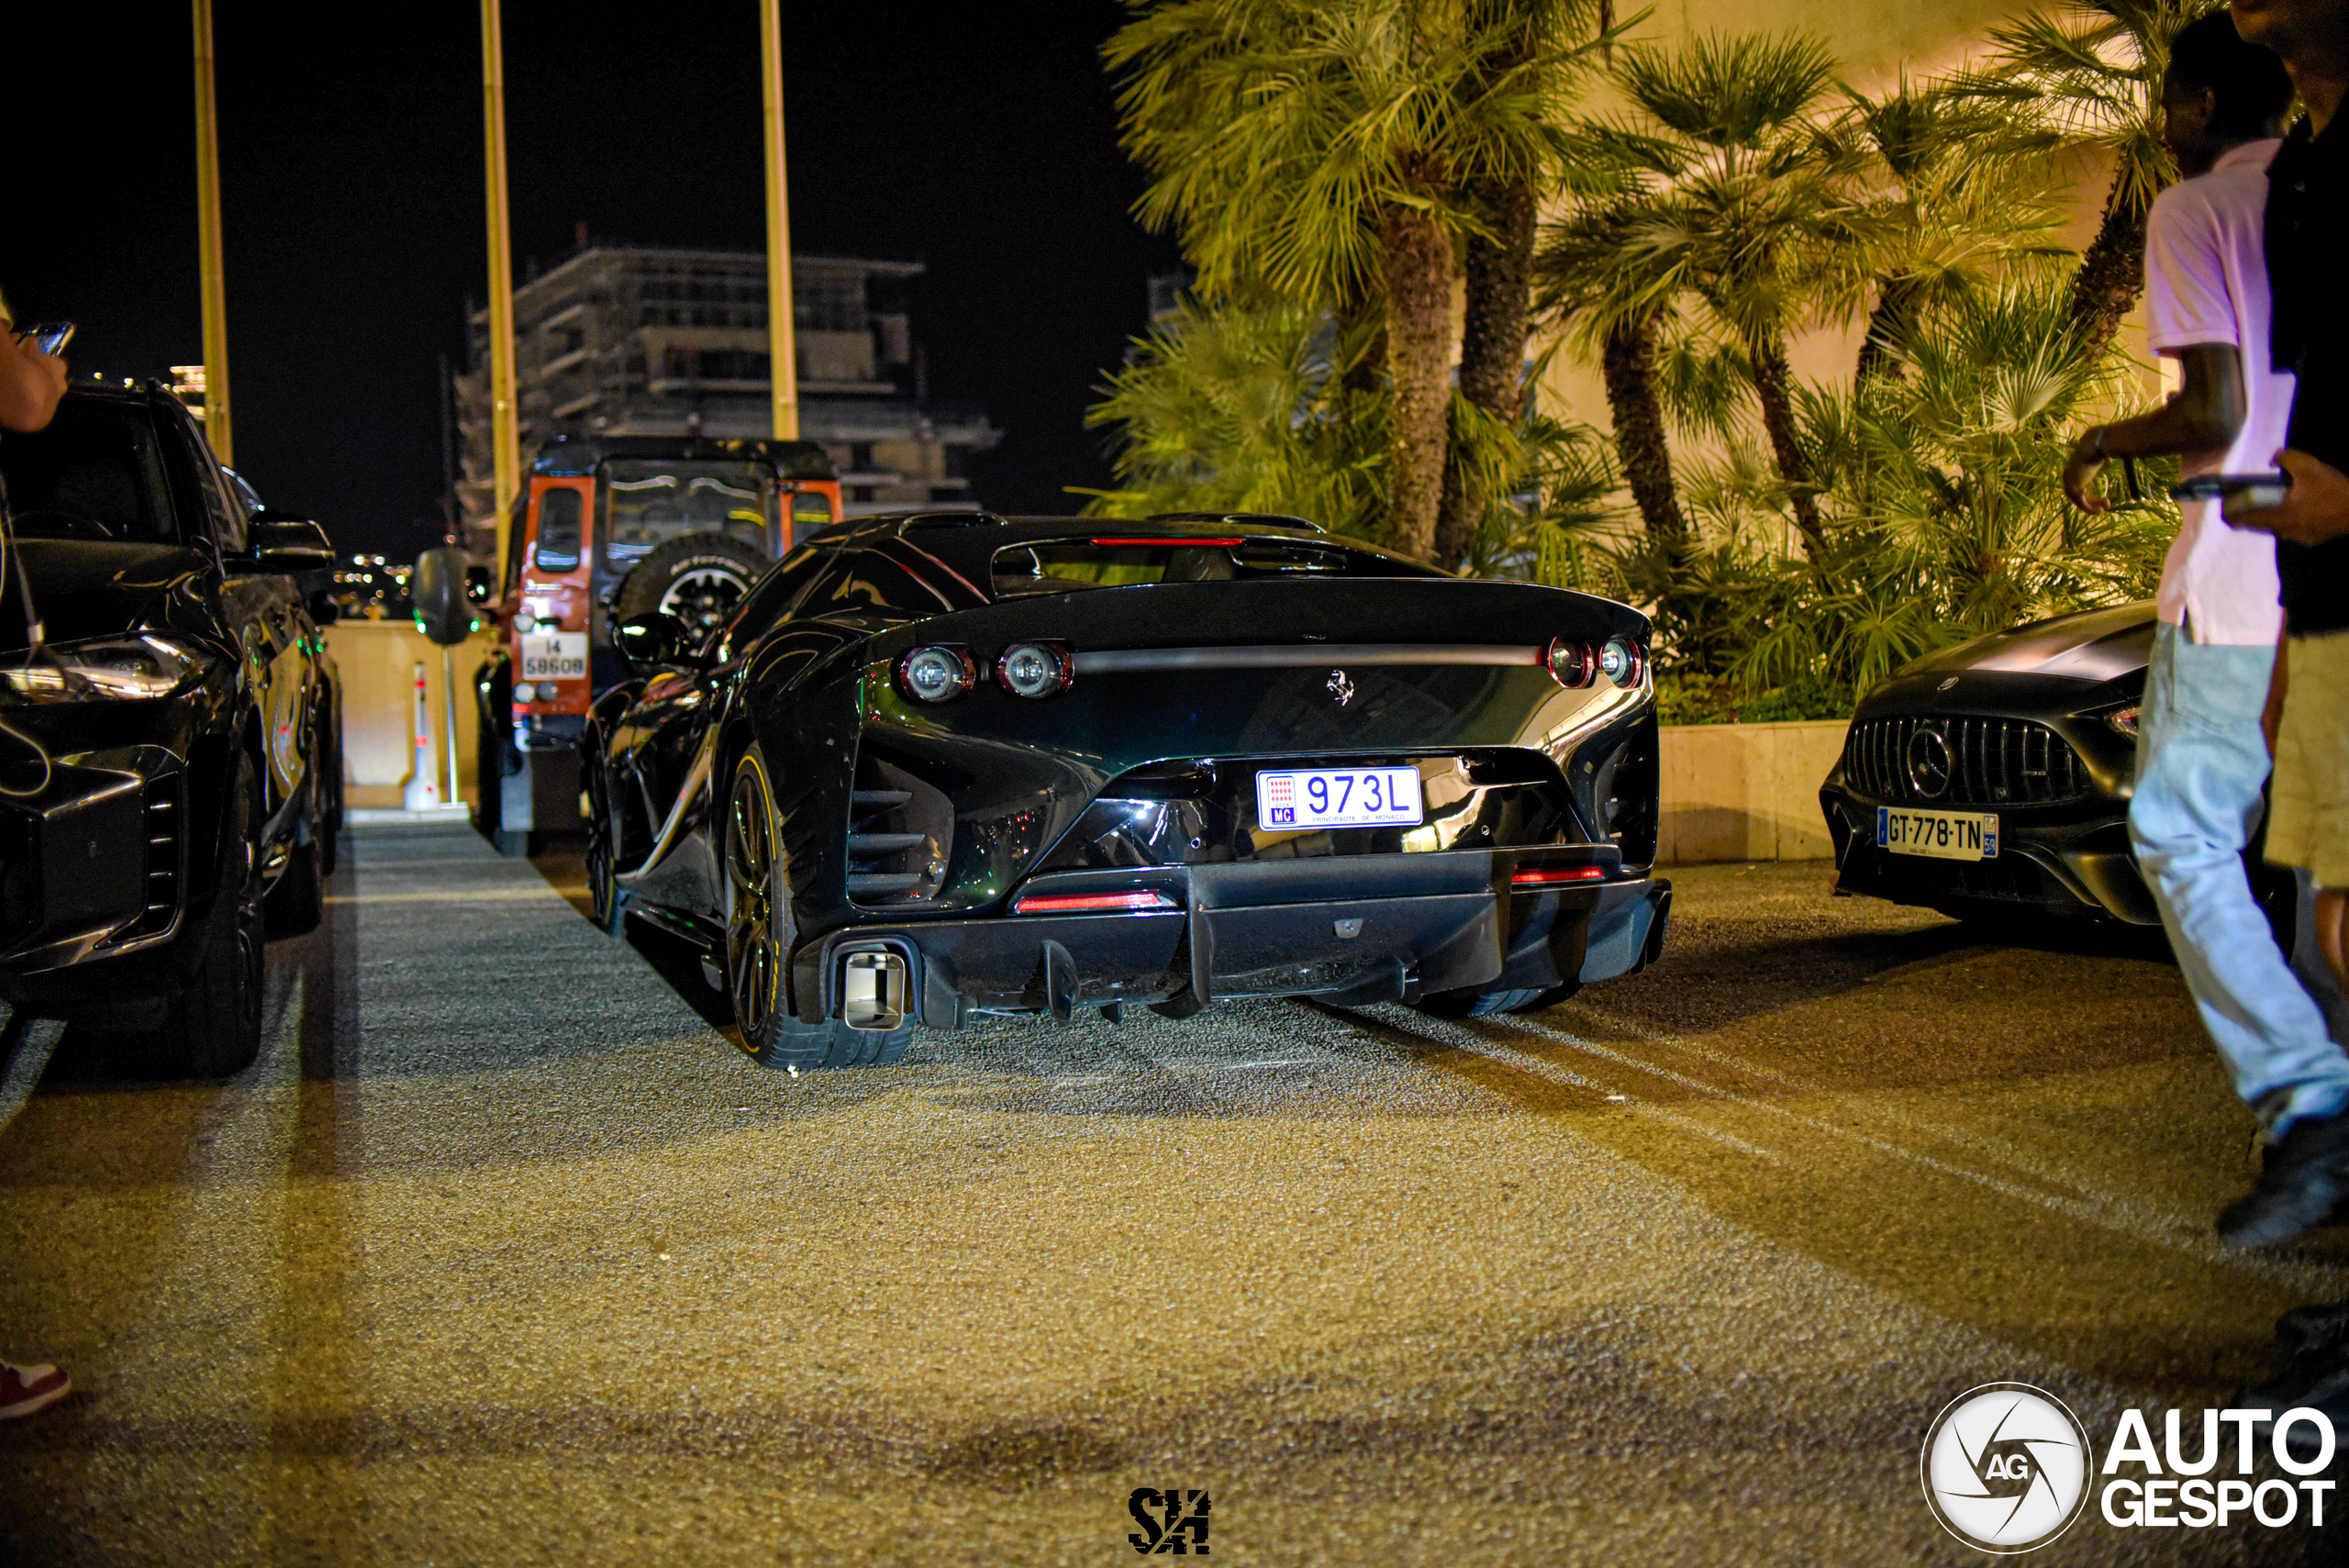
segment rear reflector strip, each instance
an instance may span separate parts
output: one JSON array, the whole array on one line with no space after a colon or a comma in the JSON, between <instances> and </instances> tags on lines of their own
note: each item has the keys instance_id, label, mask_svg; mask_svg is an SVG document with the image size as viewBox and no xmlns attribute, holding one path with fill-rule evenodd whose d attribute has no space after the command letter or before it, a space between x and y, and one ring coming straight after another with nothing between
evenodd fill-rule
<instances>
[{"instance_id":1,"label":"rear reflector strip","mask_svg":"<svg viewBox=\"0 0 2349 1568\"><path fill-rule=\"evenodd\" d=\"M1514 887L1539 886L1603 880L1607 874L1605 867L1595 865L1526 868L1514 871L1511 881Z\"/></svg>"},{"instance_id":2,"label":"rear reflector strip","mask_svg":"<svg viewBox=\"0 0 2349 1568\"><path fill-rule=\"evenodd\" d=\"M1176 908L1175 901L1162 893L1145 892L1024 895L1014 902L1012 912L1016 915L1031 914L1159 910Z\"/></svg>"},{"instance_id":3,"label":"rear reflector strip","mask_svg":"<svg viewBox=\"0 0 2349 1568\"><path fill-rule=\"evenodd\" d=\"M1167 547L1241 548L1249 541L1240 537L1204 538L1200 537L1172 537L1137 538L1094 538L1090 542L1095 548L1116 549L1136 549Z\"/></svg>"},{"instance_id":4,"label":"rear reflector strip","mask_svg":"<svg viewBox=\"0 0 2349 1568\"><path fill-rule=\"evenodd\" d=\"M1295 645L1172 648L1078 651L1073 658L1078 674L1160 670L1458 665L1479 666L1542 666L1544 648L1505 645L1344 645L1327 643L1299 643Z\"/></svg>"}]
</instances>

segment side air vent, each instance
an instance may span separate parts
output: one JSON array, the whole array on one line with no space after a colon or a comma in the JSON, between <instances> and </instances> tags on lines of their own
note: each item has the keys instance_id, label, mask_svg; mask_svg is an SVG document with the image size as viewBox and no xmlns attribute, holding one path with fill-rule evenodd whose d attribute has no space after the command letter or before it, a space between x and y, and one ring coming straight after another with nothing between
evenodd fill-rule
<instances>
[{"instance_id":1,"label":"side air vent","mask_svg":"<svg viewBox=\"0 0 2349 1568\"><path fill-rule=\"evenodd\" d=\"M952 806L942 793L898 767L869 756L861 763L852 796L847 841L847 891L852 902L871 906L918 903L935 895L942 880L952 837Z\"/></svg>"},{"instance_id":2,"label":"side air vent","mask_svg":"<svg viewBox=\"0 0 2349 1568\"><path fill-rule=\"evenodd\" d=\"M174 773L156 780L149 785L144 804L145 906L137 920L115 938L116 942L130 941L168 932L176 917L182 892L184 816L184 775Z\"/></svg>"},{"instance_id":3,"label":"side air vent","mask_svg":"<svg viewBox=\"0 0 2349 1568\"><path fill-rule=\"evenodd\" d=\"M1618 847L1625 865L1649 865L1654 859L1658 836L1659 739L1653 717L1642 719L1592 769L1589 801L1601 836Z\"/></svg>"}]
</instances>

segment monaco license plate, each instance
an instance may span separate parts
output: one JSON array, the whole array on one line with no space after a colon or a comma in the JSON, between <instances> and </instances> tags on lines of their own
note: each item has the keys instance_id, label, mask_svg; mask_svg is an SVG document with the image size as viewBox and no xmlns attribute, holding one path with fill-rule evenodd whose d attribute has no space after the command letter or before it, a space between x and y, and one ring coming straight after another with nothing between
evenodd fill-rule
<instances>
[{"instance_id":1,"label":"monaco license plate","mask_svg":"<svg viewBox=\"0 0 2349 1568\"><path fill-rule=\"evenodd\" d=\"M1957 860L1988 860L1998 854L1998 817L1995 814L1909 810L1878 806L1876 843L1895 853Z\"/></svg>"},{"instance_id":2,"label":"monaco license plate","mask_svg":"<svg viewBox=\"0 0 2349 1568\"><path fill-rule=\"evenodd\" d=\"M525 633L520 637L521 668L518 678L531 682L584 678L588 673L588 637L584 632Z\"/></svg>"},{"instance_id":3,"label":"monaco license plate","mask_svg":"<svg viewBox=\"0 0 2349 1568\"><path fill-rule=\"evenodd\" d=\"M1414 767L1260 772L1256 776L1259 828L1278 831L1344 827L1419 826L1424 821L1419 775Z\"/></svg>"}]
</instances>

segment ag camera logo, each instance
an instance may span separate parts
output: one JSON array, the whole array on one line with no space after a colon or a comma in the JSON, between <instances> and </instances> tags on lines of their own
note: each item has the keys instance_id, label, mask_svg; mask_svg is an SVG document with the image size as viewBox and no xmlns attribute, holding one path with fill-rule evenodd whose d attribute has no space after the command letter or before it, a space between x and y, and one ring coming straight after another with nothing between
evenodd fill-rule
<instances>
[{"instance_id":1,"label":"ag camera logo","mask_svg":"<svg viewBox=\"0 0 2349 1568\"><path fill-rule=\"evenodd\" d=\"M2065 1532L2084 1511L2089 1488L2091 1452L2086 1429L2065 1405L2039 1388L2017 1383L1993 1383L1965 1392L1941 1411L1925 1438L1920 1459L1921 1482L1929 1507L1944 1529L1969 1546L1996 1555L2033 1551Z\"/></svg>"}]
</instances>

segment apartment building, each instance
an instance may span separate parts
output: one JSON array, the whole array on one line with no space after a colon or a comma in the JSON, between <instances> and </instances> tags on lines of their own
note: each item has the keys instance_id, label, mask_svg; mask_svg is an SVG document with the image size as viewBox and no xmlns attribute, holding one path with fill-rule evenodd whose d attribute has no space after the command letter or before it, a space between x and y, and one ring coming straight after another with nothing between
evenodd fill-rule
<instances>
[{"instance_id":1,"label":"apartment building","mask_svg":"<svg viewBox=\"0 0 2349 1568\"><path fill-rule=\"evenodd\" d=\"M556 434L761 436L772 434L766 264L763 252L677 250L588 243L516 289L518 410L524 459ZM828 448L851 514L913 506L974 505L964 464L1001 439L982 410L933 403L907 302L921 263L840 257L794 256L792 269L801 435ZM489 526L494 477L489 429L487 311L471 316L467 371L455 378L459 455L458 504L470 538Z\"/></svg>"}]
</instances>

